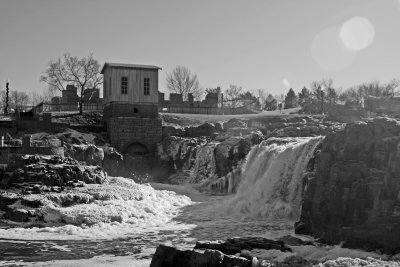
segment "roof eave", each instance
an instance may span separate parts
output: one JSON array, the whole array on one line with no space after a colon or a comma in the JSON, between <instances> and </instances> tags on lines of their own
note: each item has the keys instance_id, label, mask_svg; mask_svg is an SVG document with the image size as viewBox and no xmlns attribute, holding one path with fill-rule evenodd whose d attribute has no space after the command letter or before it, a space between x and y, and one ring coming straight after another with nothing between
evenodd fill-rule
<instances>
[{"instance_id":1,"label":"roof eave","mask_svg":"<svg viewBox=\"0 0 400 267\"><path fill-rule=\"evenodd\" d=\"M156 70L162 70L162 68L157 66L154 66L155 68L138 67L121 66L110 66L110 64L106 62L103 66L100 73L103 74L104 74L104 72L107 66L108 67L118 68L135 69L139 69Z\"/></svg>"}]
</instances>

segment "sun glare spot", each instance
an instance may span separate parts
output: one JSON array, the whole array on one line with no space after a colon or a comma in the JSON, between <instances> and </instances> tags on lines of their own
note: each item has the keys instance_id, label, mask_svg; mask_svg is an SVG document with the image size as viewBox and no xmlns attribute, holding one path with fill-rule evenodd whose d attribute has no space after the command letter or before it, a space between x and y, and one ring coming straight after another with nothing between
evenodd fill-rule
<instances>
[{"instance_id":1,"label":"sun glare spot","mask_svg":"<svg viewBox=\"0 0 400 267\"><path fill-rule=\"evenodd\" d=\"M288 89L291 88L290 81L289 83L288 79L284 78L282 81L283 85Z\"/></svg>"},{"instance_id":2,"label":"sun glare spot","mask_svg":"<svg viewBox=\"0 0 400 267\"><path fill-rule=\"evenodd\" d=\"M339 35L340 39L345 47L350 50L358 51L362 50L371 45L374 39L375 34L375 30L373 25L368 19L361 17L353 17L342 25L340 29Z\"/></svg>"},{"instance_id":3,"label":"sun glare spot","mask_svg":"<svg viewBox=\"0 0 400 267\"><path fill-rule=\"evenodd\" d=\"M356 56L356 52L345 48L341 41L339 37L340 27L331 27L327 28L316 35L312 43L311 50L311 54L313 58L319 66L326 70L333 71L341 71L345 69L354 63Z\"/></svg>"}]
</instances>

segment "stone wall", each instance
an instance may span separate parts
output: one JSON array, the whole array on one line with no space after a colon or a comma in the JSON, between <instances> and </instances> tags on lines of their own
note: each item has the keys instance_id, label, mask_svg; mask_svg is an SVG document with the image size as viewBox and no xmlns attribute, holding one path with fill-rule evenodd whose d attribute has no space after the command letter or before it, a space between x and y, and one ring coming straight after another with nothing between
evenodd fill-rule
<instances>
[{"instance_id":1,"label":"stone wall","mask_svg":"<svg viewBox=\"0 0 400 267\"><path fill-rule=\"evenodd\" d=\"M399 114L400 112L400 97L386 98L381 98L370 96L366 98L365 103L365 108L371 111L376 112L384 112L395 113Z\"/></svg>"},{"instance_id":2,"label":"stone wall","mask_svg":"<svg viewBox=\"0 0 400 267\"><path fill-rule=\"evenodd\" d=\"M0 147L0 164L7 164L11 162L13 157L17 155L29 154L32 155L55 155L63 157L64 155L64 147L62 143L58 144L58 142L52 142L56 144L40 145L34 144L31 139L31 135L27 135L23 137L22 146L18 145L6 146Z\"/></svg>"},{"instance_id":3,"label":"stone wall","mask_svg":"<svg viewBox=\"0 0 400 267\"><path fill-rule=\"evenodd\" d=\"M112 103L104 107L103 116L103 120L106 121L111 117L134 117L141 118L145 117L152 118L158 118L158 109L157 105L151 104L142 104L116 103Z\"/></svg>"},{"instance_id":4,"label":"stone wall","mask_svg":"<svg viewBox=\"0 0 400 267\"><path fill-rule=\"evenodd\" d=\"M162 137L162 120L159 118L146 118L124 117L110 117L107 122L107 130L111 141L111 145L124 153L128 147L132 144L136 143L144 145L149 151L149 152L153 153L157 147L157 143L161 141Z\"/></svg>"}]
</instances>

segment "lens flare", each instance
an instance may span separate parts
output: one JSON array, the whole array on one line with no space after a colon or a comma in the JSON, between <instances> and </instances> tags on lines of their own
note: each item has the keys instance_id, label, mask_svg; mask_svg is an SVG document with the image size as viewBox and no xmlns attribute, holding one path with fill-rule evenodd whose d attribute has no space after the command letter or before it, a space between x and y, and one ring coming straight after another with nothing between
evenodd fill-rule
<instances>
[{"instance_id":1,"label":"lens flare","mask_svg":"<svg viewBox=\"0 0 400 267\"><path fill-rule=\"evenodd\" d=\"M290 82L289 83L288 79L284 78L282 81L283 85L288 89L291 87Z\"/></svg>"},{"instance_id":2,"label":"lens flare","mask_svg":"<svg viewBox=\"0 0 400 267\"><path fill-rule=\"evenodd\" d=\"M352 65L354 63L356 56L356 52L345 48L339 39L339 35L340 27L331 27L325 29L315 36L312 43L311 50L311 54L316 63L321 67L326 70L331 71L341 71Z\"/></svg>"},{"instance_id":3,"label":"lens flare","mask_svg":"<svg viewBox=\"0 0 400 267\"><path fill-rule=\"evenodd\" d=\"M350 50L356 51L360 51L372 44L375 35L375 31L374 27L371 22L367 19L363 17L353 17L342 25L340 29L339 36L341 41L346 48Z\"/></svg>"}]
</instances>

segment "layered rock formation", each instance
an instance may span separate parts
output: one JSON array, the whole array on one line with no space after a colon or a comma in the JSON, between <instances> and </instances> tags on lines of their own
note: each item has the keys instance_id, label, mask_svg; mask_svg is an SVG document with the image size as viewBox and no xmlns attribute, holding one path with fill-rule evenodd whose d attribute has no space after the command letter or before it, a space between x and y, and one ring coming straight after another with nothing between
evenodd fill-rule
<instances>
[{"instance_id":1,"label":"layered rock formation","mask_svg":"<svg viewBox=\"0 0 400 267\"><path fill-rule=\"evenodd\" d=\"M286 267L290 266L297 267L311 266L316 262L307 260L292 253L290 246L313 245L312 243L303 241L293 237L285 237L280 240L272 240L264 238L252 237L245 237L241 238L234 238L223 241L217 241L197 242L193 250L187 250L161 245L157 249L152 259L151 267L185 266L186 267L209 266L219 266L258 267L267 266ZM272 251L272 254L276 254L276 251L283 255L279 261L272 259L268 255L268 251Z\"/></svg>"},{"instance_id":2,"label":"layered rock formation","mask_svg":"<svg viewBox=\"0 0 400 267\"><path fill-rule=\"evenodd\" d=\"M333 121L326 121L321 118L308 116L304 116L300 117L299 116L286 118L282 117L266 117L253 119L249 120L248 125L259 129L268 137L309 137L330 134L328 133L334 132L343 127L344 124Z\"/></svg>"},{"instance_id":3,"label":"layered rock formation","mask_svg":"<svg viewBox=\"0 0 400 267\"><path fill-rule=\"evenodd\" d=\"M394 119L378 118L365 122L358 122L347 125L345 129L327 136L310 166L311 173L306 182L306 188L304 194L300 220L296 225L296 233L313 235L330 244L337 244L345 240L344 246L364 248L370 250L379 250L386 253L400 253L400 201L399 197L400 189L400 122Z\"/></svg>"},{"instance_id":4,"label":"layered rock formation","mask_svg":"<svg viewBox=\"0 0 400 267\"><path fill-rule=\"evenodd\" d=\"M12 163L8 165L1 178L1 186L4 188L27 186L27 192L32 191L31 189L34 185L55 186L66 186L75 183L83 182L87 184L91 184L95 183L99 184L103 183L107 176L101 167L95 166L87 166L78 161L68 157L52 156L24 155L24 156L16 156Z\"/></svg>"},{"instance_id":5,"label":"layered rock formation","mask_svg":"<svg viewBox=\"0 0 400 267\"><path fill-rule=\"evenodd\" d=\"M270 137L305 136L318 136L341 129L342 124L333 122L325 122L315 118L305 116L288 118L276 117L257 118L249 120L232 119L222 124L217 123L213 124L209 123L194 127L178 128L170 126L164 128L164 139L158 146L155 165L158 170L159 181L170 183L181 183L188 182L201 185L202 190L208 190L218 193L234 193L240 180L242 163L253 146Z\"/></svg>"},{"instance_id":6,"label":"layered rock formation","mask_svg":"<svg viewBox=\"0 0 400 267\"><path fill-rule=\"evenodd\" d=\"M155 165L160 169L159 179L164 182L173 183L181 183L188 182L198 184L211 181L227 175L234 170L237 165L244 159L250 150L252 145L259 143L263 140L262 134L256 130L250 131L246 127L247 134L235 136L228 131L219 135L213 140L209 137L188 138L172 136L164 138L158 146Z\"/></svg>"}]
</instances>

